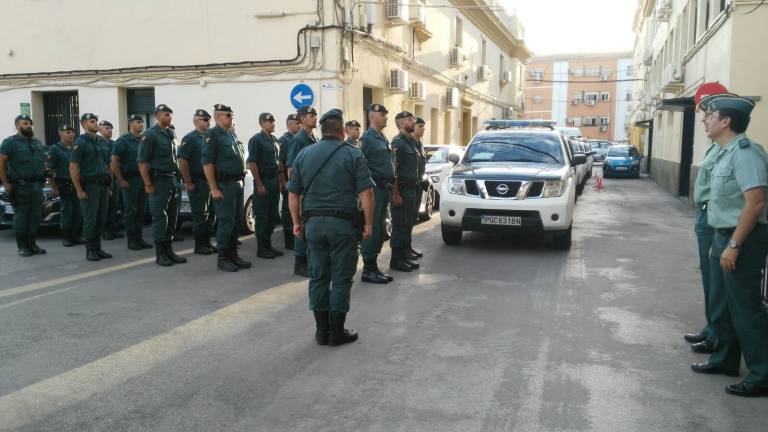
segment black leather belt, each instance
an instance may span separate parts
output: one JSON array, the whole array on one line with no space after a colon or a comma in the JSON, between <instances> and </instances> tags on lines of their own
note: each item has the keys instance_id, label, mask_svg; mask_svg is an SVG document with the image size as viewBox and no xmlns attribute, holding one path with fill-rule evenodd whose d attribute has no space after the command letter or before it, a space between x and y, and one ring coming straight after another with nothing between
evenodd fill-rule
<instances>
[{"instance_id":1,"label":"black leather belt","mask_svg":"<svg viewBox=\"0 0 768 432\"><path fill-rule=\"evenodd\" d=\"M398 186L401 188L419 188L421 184L422 183L418 180L398 180Z\"/></svg>"},{"instance_id":2,"label":"black leather belt","mask_svg":"<svg viewBox=\"0 0 768 432\"><path fill-rule=\"evenodd\" d=\"M372 178L375 183L377 187L384 189L391 190L393 187L393 179L376 178Z\"/></svg>"},{"instance_id":3,"label":"black leather belt","mask_svg":"<svg viewBox=\"0 0 768 432\"><path fill-rule=\"evenodd\" d=\"M28 184L39 183L44 183L45 181L45 177L18 177L10 180L9 179L9 183L23 186Z\"/></svg>"},{"instance_id":4,"label":"black leather belt","mask_svg":"<svg viewBox=\"0 0 768 432\"><path fill-rule=\"evenodd\" d=\"M109 175L104 175L102 176L93 176L83 177L82 180L85 183L96 183L102 185L110 185L111 183L111 179Z\"/></svg>"},{"instance_id":5,"label":"black leather belt","mask_svg":"<svg viewBox=\"0 0 768 432\"><path fill-rule=\"evenodd\" d=\"M335 210L309 210L305 211L303 215L305 220L307 220L312 217L333 217L337 218L351 221L354 216L352 212L348 212Z\"/></svg>"},{"instance_id":6,"label":"black leather belt","mask_svg":"<svg viewBox=\"0 0 768 432\"><path fill-rule=\"evenodd\" d=\"M178 172L174 171L153 170L153 174L154 176L171 177L176 177L178 174Z\"/></svg>"},{"instance_id":7,"label":"black leather belt","mask_svg":"<svg viewBox=\"0 0 768 432\"><path fill-rule=\"evenodd\" d=\"M216 177L217 181L243 181L245 177L245 173L237 174L230 174L221 172L217 172Z\"/></svg>"},{"instance_id":8,"label":"black leather belt","mask_svg":"<svg viewBox=\"0 0 768 432\"><path fill-rule=\"evenodd\" d=\"M71 178L65 177L55 177L54 179L54 183L58 186L68 185L72 185L72 181Z\"/></svg>"}]
</instances>

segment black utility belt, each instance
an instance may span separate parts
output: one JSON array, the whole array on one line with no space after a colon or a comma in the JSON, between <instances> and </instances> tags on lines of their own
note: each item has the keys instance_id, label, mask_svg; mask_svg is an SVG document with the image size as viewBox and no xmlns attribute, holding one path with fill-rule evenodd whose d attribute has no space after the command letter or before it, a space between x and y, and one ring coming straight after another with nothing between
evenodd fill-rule
<instances>
[{"instance_id":1,"label":"black utility belt","mask_svg":"<svg viewBox=\"0 0 768 432\"><path fill-rule=\"evenodd\" d=\"M170 171L156 170L152 170L152 176L155 177L159 176L162 177L176 177L180 174L176 171Z\"/></svg>"},{"instance_id":2,"label":"black utility belt","mask_svg":"<svg viewBox=\"0 0 768 432\"><path fill-rule=\"evenodd\" d=\"M244 180L246 175L245 173L235 174L231 174L219 172L217 172L216 175L216 180L219 181L242 181Z\"/></svg>"},{"instance_id":3,"label":"black utility belt","mask_svg":"<svg viewBox=\"0 0 768 432\"><path fill-rule=\"evenodd\" d=\"M109 175L105 175L103 176L93 176L83 177L82 180L85 183L94 183L107 186L111 185L112 181L111 177Z\"/></svg>"},{"instance_id":4,"label":"black utility belt","mask_svg":"<svg viewBox=\"0 0 768 432\"><path fill-rule=\"evenodd\" d=\"M277 170L263 170L259 169L259 173L262 177L271 178L272 178L277 176L278 172Z\"/></svg>"},{"instance_id":5,"label":"black utility belt","mask_svg":"<svg viewBox=\"0 0 768 432\"><path fill-rule=\"evenodd\" d=\"M393 186L394 179L374 178L373 179L377 187L384 189L390 190L394 187Z\"/></svg>"},{"instance_id":6,"label":"black utility belt","mask_svg":"<svg viewBox=\"0 0 768 432\"><path fill-rule=\"evenodd\" d=\"M346 220L352 221L354 217L354 212L350 211L326 210L308 210L303 213L304 220L307 220L313 217L333 217Z\"/></svg>"},{"instance_id":7,"label":"black utility belt","mask_svg":"<svg viewBox=\"0 0 768 432\"><path fill-rule=\"evenodd\" d=\"M125 180L129 180L140 177L140 172L138 171L127 171L123 172L123 177Z\"/></svg>"},{"instance_id":8,"label":"black utility belt","mask_svg":"<svg viewBox=\"0 0 768 432\"><path fill-rule=\"evenodd\" d=\"M73 185L71 178L65 177L54 177L54 183L58 186L62 186Z\"/></svg>"},{"instance_id":9,"label":"black utility belt","mask_svg":"<svg viewBox=\"0 0 768 432\"><path fill-rule=\"evenodd\" d=\"M17 185L22 185L37 183L44 183L46 179L45 177L19 177L15 178L8 181L12 184Z\"/></svg>"},{"instance_id":10,"label":"black utility belt","mask_svg":"<svg viewBox=\"0 0 768 432\"><path fill-rule=\"evenodd\" d=\"M421 181L417 180L398 180L397 185L401 188L420 188L421 186Z\"/></svg>"}]
</instances>

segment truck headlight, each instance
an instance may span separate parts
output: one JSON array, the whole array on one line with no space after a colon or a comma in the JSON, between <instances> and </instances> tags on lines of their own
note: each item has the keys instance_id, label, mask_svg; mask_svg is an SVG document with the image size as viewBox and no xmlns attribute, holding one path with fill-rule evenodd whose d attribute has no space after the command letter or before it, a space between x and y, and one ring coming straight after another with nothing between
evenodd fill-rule
<instances>
[{"instance_id":1,"label":"truck headlight","mask_svg":"<svg viewBox=\"0 0 768 432\"><path fill-rule=\"evenodd\" d=\"M458 194L465 195L466 191L464 179L457 179L451 178L449 186L449 192L453 194Z\"/></svg>"},{"instance_id":2,"label":"truck headlight","mask_svg":"<svg viewBox=\"0 0 768 432\"><path fill-rule=\"evenodd\" d=\"M558 197L564 194L565 186L565 182L561 180L555 180L553 181L545 181L544 189L542 197L546 198L547 197Z\"/></svg>"}]
</instances>

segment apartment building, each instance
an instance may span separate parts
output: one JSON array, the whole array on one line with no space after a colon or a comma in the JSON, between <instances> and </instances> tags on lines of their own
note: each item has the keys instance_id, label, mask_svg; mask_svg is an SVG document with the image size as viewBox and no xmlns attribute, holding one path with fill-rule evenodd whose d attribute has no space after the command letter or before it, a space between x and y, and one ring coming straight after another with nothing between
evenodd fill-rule
<instances>
[{"instance_id":1,"label":"apartment building","mask_svg":"<svg viewBox=\"0 0 768 432\"><path fill-rule=\"evenodd\" d=\"M555 120L560 126L580 127L583 136L624 142L627 138L628 120L627 115L634 76L634 68L630 52L606 53L562 54L532 57L526 67L525 106L525 118Z\"/></svg>"},{"instance_id":2,"label":"apartment building","mask_svg":"<svg viewBox=\"0 0 768 432\"><path fill-rule=\"evenodd\" d=\"M35 17L34 26L26 19L7 20L0 32L0 132L13 133L13 118L22 111L33 115L37 135L50 145L56 140L56 129L62 122L77 124L80 112L93 112L113 123L118 134L126 131L128 114L141 114L152 124L154 106L163 102L174 109L177 130L190 129L193 110L224 102L235 109L237 133L244 139L258 131L258 113L269 111L282 120L300 104L312 104L320 111L342 107L347 118L366 122L364 107L373 102L384 104L391 112L410 110L428 121L426 143L466 144L485 119L522 117L524 61L531 55L524 41L524 27L517 17L508 14L493 0L287 0L280 2L185 0L111 2L88 16L82 13L93 4L80 0L20 1L6 4L5 16ZM396 132L393 121L384 133L393 136Z\"/></svg>"},{"instance_id":3,"label":"apartment building","mask_svg":"<svg viewBox=\"0 0 768 432\"><path fill-rule=\"evenodd\" d=\"M703 83L718 82L730 91L757 100L747 134L753 139L768 146L768 107L765 100L768 95L768 54L765 50L765 43L768 39L768 2L745 0L640 0L635 15L634 30L637 35L633 61L639 65L638 74L643 80L635 82L633 102L630 112L631 122L630 141L645 148L647 170L654 179L672 193L690 197L699 166L710 143L700 123L704 115L695 109L694 95Z\"/></svg>"}]
</instances>

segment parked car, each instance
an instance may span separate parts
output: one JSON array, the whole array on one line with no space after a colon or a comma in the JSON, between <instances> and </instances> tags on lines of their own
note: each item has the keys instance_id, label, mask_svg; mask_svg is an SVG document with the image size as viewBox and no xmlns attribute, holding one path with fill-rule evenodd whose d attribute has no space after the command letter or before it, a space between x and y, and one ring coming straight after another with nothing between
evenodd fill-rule
<instances>
[{"instance_id":1,"label":"parked car","mask_svg":"<svg viewBox=\"0 0 768 432\"><path fill-rule=\"evenodd\" d=\"M426 172L434 186L435 192L435 198L434 203L435 208L439 208L439 191L445 178L453 165L449 160L449 156L453 154L457 155L460 160L464 154L464 148L456 145L438 144L433 145L425 145L425 150L427 154L427 159Z\"/></svg>"},{"instance_id":2,"label":"parked car","mask_svg":"<svg viewBox=\"0 0 768 432\"><path fill-rule=\"evenodd\" d=\"M576 168L586 162L587 155L573 151L578 148L567 136L554 128L554 121L492 120L486 123L486 130L476 133L461 160L452 157L457 163L444 183L441 192L441 230L443 241L450 246L460 244L463 231L476 231L494 234L520 234L543 233L550 237L555 248L566 249L571 247L573 213L576 200Z\"/></svg>"},{"instance_id":3,"label":"parked car","mask_svg":"<svg viewBox=\"0 0 768 432\"><path fill-rule=\"evenodd\" d=\"M637 147L629 145L614 145L609 148L603 163L603 175L605 178L617 176L639 178L640 174L640 164L643 156L639 154Z\"/></svg>"},{"instance_id":4,"label":"parked car","mask_svg":"<svg viewBox=\"0 0 768 432\"><path fill-rule=\"evenodd\" d=\"M246 177L244 181L244 210L245 216L244 221L241 227L241 232L245 234L251 234L255 232L255 220L253 214L252 200L254 191L253 182L253 178L249 170L246 170ZM188 196L186 191L182 191L181 199L182 199L178 220L179 225L184 222L192 220L191 208Z\"/></svg>"},{"instance_id":5,"label":"parked car","mask_svg":"<svg viewBox=\"0 0 768 432\"><path fill-rule=\"evenodd\" d=\"M565 138L567 143L569 144L573 154L582 154L585 158L585 162L574 167L576 176L576 192L577 196L582 194L584 185L587 180L587 169L586 165L587 157L583 150L576 140Z\"/></svg>"},{"instance_id":6,"label":"parked car","mask_svg":"<svg viewBox=\"0 0 768 432\"><path fill-rule=\"evenodd\" d=\"M425 174L424 180L431 182L430 183L428 190L422 192L422 197L417 220L422 221L430 220L436 207L435 205L437 193L434 182L431 179L429 175ZM385 222L385 230L387 239L391 238L392 228L391 203L387 210Z\"/></svg>"},{"instance_id":7,"label":"parked car","mask_svg":"<svg viewBox=\"0 0 768 432\"><path fill-rule=\"evenodd\" d=\"M595 161L600 161L601 163L604 159L609 147L613 145L610 141L602 140L588 140L587 142L589 143L593 151L595 151Z\"/></svg>"},{"instance_id":8,"label":"parked car","mask_svg":"<svg viewBox=\"0 0 768 432\"><path fill-rule=\"evenodd\" d=\"M46 184L43 189L44 198L43 198L41 226L53 226L58 227L60 223L60 209L61 203L60 198L53 196L53 192L50 185ZM14 209L10 203L4 187L0 186L0 226L12 226L14 213Z\"/></svg>"}]
</instances>

